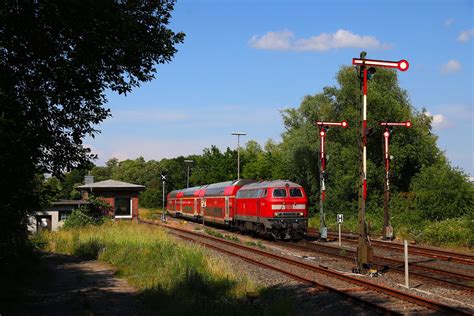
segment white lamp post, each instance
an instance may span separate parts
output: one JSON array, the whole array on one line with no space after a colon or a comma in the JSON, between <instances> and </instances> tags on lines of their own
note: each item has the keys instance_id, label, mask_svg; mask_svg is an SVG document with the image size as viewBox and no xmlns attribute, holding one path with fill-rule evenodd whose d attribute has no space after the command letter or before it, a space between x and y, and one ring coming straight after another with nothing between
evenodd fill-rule
<instances>
[{"instance_id":1,"label":"white lamp post","mask_svg":"<svg viewBox=\"0 0 474 316\"><path fill-rule=\"evenodd\" d=\"M236 180L240 180L240 136L243 136L247 134L243 132L232 132L232 136L233 135L237 136L238 142L237 150L238 152L238 179Z\"/></svg>"},{"instance_id":2,"label":"white lamp post","mask_svg":"<svg viewBox=\"0 0 474 316\"><path fill-rule=\"evenodd\" d=\"M187 188L189 188L189 181L190 165L195 161L191 160L184 160L184 162L187 166Z\"/></svg>"}]
</instances>

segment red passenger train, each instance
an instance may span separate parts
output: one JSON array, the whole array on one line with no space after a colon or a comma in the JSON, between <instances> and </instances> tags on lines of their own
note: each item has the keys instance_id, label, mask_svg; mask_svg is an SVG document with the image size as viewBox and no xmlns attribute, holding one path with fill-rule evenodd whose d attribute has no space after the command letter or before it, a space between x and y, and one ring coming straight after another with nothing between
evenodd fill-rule
<instances>
[{"instance_id":1,"label":"red passenger train","mask_svg":"<svg viewBox=\"0 0 474 316\"><path fill-rule=\"evenodd\" d=\"M264 235L269 235L279 239L300 239L306 234L307 228L308 210L307 206L308 202L304 189L298 184L285 180L258 182L246 179L224 182L172 191L167 195L167 211L173 216L203 220L207 222L213 222L236 228L243 231L252 231Z\"/></svg>"}]
</instances>

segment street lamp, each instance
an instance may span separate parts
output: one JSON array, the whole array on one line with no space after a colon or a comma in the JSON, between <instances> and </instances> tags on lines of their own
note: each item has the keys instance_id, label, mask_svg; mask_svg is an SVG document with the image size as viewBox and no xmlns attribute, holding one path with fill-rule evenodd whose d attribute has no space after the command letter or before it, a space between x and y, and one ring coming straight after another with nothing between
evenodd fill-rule
<instances>
[{"instance_id":1,"label":"street lamp","mask_svg":"<svg viewBox=\"0 0 474 316\"><path fill-rule=\"evenodd\" d=\"M240 180L240 136L243 136L247 134L243 132L232 132L231 135L233 135L237 136L238 142L237 150L238 152L238 176L237 180Z\"/></svg>"},{"instance_id":2,"label":"street lamp","mask_svg":"<svg viewBox=\"0 0 474 316\"><path fill-rule=\"evenodd\" d=\"M189 181L190 165L195 161L191 160L187 159L188 160L184 160L184 162L187 166L187 188L189 188Z\"/></svg>"}]
</instances>

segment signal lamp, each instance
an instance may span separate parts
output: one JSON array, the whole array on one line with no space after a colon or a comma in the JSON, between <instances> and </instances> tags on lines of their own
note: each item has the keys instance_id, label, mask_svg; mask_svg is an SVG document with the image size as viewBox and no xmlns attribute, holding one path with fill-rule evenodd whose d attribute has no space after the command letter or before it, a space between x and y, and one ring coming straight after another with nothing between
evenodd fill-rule
<instances>
[{"instance_id":1,"label":"signal lamp","mask_svg":"<svg viewBox=\"0 0 474 316\"><path fill-rule=\"evenodd\" d=\"M400 60L398 64L398 68L400 71L404 71L408 70L409 66L409 65L408 61L404 60Z\"/></svg>"},{"instance_id":2,"label":"signal lamp","mask_svg":"<svg viewBox=\"0 0 474 316\"><path fill-rule=\"evenodd\" d=\"M370 80L373 78L376 72L376 68L374 67L370 67L369 69L368 67L367 74L367 79Z\"/></svg>"}]
</instances>

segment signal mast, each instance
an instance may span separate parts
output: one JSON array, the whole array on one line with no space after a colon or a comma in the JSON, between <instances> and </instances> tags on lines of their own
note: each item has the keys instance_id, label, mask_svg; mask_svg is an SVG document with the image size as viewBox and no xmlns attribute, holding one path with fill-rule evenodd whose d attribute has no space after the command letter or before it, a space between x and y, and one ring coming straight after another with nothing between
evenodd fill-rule
<instances>
[{"instance_id":1,"label":"signal mast","mask_svg":"<svg viewBox=\"0 0 474 316\"><path fill-rule=\"evenodd\" d=\"M368 132L367 125L367 98L368 80L372 79L376 71L375 67L390 68L395 68L401 71L406 71L409 67L409 63L405 60L395 61L373 60L365 59L367 52L360 52L360 58L353 58L352 63L356 67L360 81L361 99L361 112L362 116L359 143L360 160L359 173L360 177L359 190L359 204L358 225L359 239L357 251L357 269L359 273L364 273L372 267L373 250L368 236L366 218L365 214L367 193L367 136Z\"/></svg>"},{"instance_id":2,"label":"signal mast","mask_svg":"<svg viewBox=\"0 0 474 316\"><path fill-rule=\"evenodd\" d=\"M389 151L389 143L390 137L393 132L393 128L396 126L404 126L409 129L413 124L409 121L404 122L379 122L379 126L386 126L385 130L383 134L384 142L383 151L384 149L385 172L384 191L384 225L383 238L386 240L393 240L394 237L393 232L393 228L390 223L390 215L388 205L390 198L390 176L389 174L391 157Z\"/></svg>"},{"instance_id":3,"label":"signal mast","mask_svg":"<svg viewBox=\"0 0 474 316\"><path fill-rule=\"evenodd\" d=\"M325 149L325 138L327 133L330 126L339 126L345 129L349 126L346 120L339 122L327 122L317 121L316 124L321 128L319 133L320 137L320 149L319 158L320 166L319 170L320 180L320 204L319 202L320 210L320 241L327 241L327 227L325 222L324 209L325 191L326 189L325 182L327 174L326 173L326 165L327 159Z\"/></svg>"}]
</instances>

